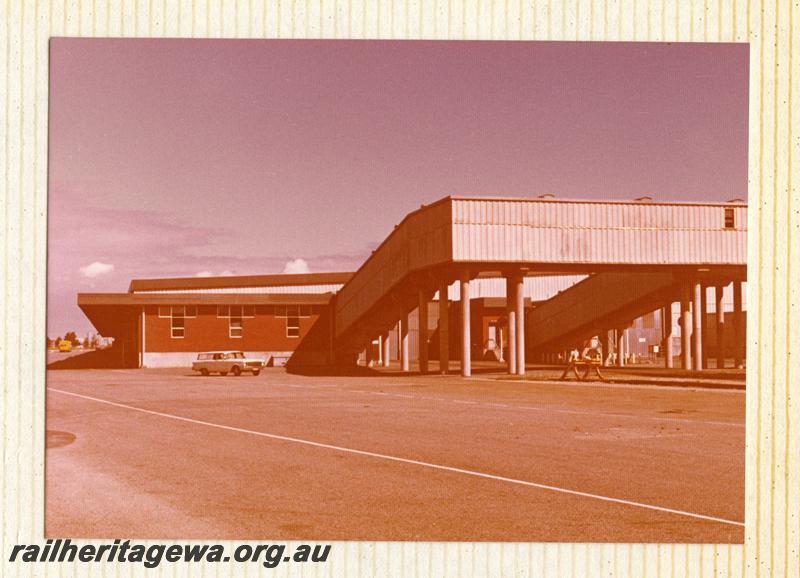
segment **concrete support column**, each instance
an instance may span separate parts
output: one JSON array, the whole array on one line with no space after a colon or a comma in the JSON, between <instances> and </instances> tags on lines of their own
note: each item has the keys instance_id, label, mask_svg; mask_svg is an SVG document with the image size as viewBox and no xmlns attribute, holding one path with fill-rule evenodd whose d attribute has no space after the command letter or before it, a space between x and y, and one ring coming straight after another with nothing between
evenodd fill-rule
<instances>
[{"instance_id":1,"label":"concrete support column","mask_svg":"<svg viewBox=\"0 0 800 578\"><path fill-rule=\"evenodd\" d=\"M733 315L734 349L734 367L738 367L743 364L744 353L742 351L742 323L743 319L742 308L742 281L733 281Z\"/></svg>"},{"instance_id":2,"label":"concrete support column","mask_svg":"<svg viewBox=\"0 0 800 578\"><path fill-rule=\"evenodd\" d=\"M604 356L603 361L603 366L606 367L610 365L610 356L614 349L614 330L607 330L605 333Z\"/></svg>"},{"instance_id":3,"label":"concrete support column","mask_svg":"<svg viewBox=\"0 0 800 578\"><path fill-rule=\"evenodd\" d=\"M460 280L461 318L461 375L465 377L471 376L471 329L470 284L469 274L463 273Z\"/></svg>"},{"instance_id":4,"label":"concrete support column","mask_svg":"<svg viewBox=\"0 0 800 578\"><path fill-rule=\"evenodd\" d=\"M145 367L146 341L146 318L144 306L143 305L141 312L141 337L139 357L139 367L141 368Z\"/></svg>"},{"instance_id":5,"label":"concrete support column","mask_svg":"<svg viewBox=\"0 0 800 578\"><path fill-rule=\"evenodd\" d=\"M370 368L370 365L373 361L373 344L371 340L369 340L366 345L365 350L365 366Z\"/></svg>"},{"instance_id":6,"label":"concrete support column","mask_svg":"<svg viewBox=\"0 0 800 578\"><path fill-rule=\"evenodd\" d=\"M701 284L701 319L700 323L701 327L700 336L702 368L707 370L708 366L708 349L707 312L707 286Z\"/></svg>"},{"instance_id":7,"label":"concrete support column","mask_svg":"<svg viewBox=\"0 0 800 578\"><path fill-rule=\"evenodd\" d=\"M619 328L616 332L616 346L615 350L617 358L616 361L616 365L619 367L624 367L625 363L625 328Z\"/></svg>"},{"instance_id":8,"label":"concrete support column","mask_svg":"<svg viewBox=\"0 0 800 578\"><path fill-rule=\"evenodd\" d=\"M508 320L508 374L515 374L517 370L517 340L516 335L517 331L516 318L516 285L514 277L508 276L506 279L506 305Z\"/></svg>"},{"instance_id":9,"label":"concrete support column","mask_svg":"<svg viewBox=\"0 0 800 578\"><path fill-rule=\"evenodd\" d=\"M703 356L702 347L703 338L702 337L702 287L700 283L695 282L692 287L693 297L692 309L693 319L693 334L694 338L692 355L693 359L693 369L700 372L703 368L702 361Z\"/></svg>"},{"instance_id":10,"label":"concrete support column","mask_svg":"<svg viewBox=\"0 0 800 578\"><path fill-rule=\"evenodd\" d=\"M427 292L423 290L419 290L418 295L418 341L419 369L421 373L428 373L428 299Z\"/></svg>"},{"instance_id":11,"label":"concrete support column","mask_svg":"<svg viewBox=\"0 0 800 578\"><path fill-rule=\"evenodd\" d=\"M450 341L449 334L449 306L448 289L449 285L446 281L440 282L439 291L439 349L440 373L446 374L449 370Z\"/></svg>"},{"instance_id":12,"label":"concrete support column","mask_svg":"<svg viewBox=\"0 0 800 578\"><path fill-rule=\"evenodd\" d=\"M691 288L688 283L681 289L681 348L682 368L687 371L691 370L691 321L690 300Z\"/></svg>"},{"instance_id":13,"label":"concrete support column","mask_svg":"<svg viewBox=\"0 0 800 578\"><path fill-rule=\"evenodd\" d=\"M523 376L526 374L525 359L525 329L524 322L525 318L524 303L524 277L520 276L516 278L516 288L515 297L516 305L515 309L516 325L516 346L517 374Z\"/></svg>"},{"instance_id":14,"label":"concrete support column","mask_svg":"<svg viewBox=\"0 0 800 578\"><path fill-rule=\"evenodd\" d=\"M671 301L666 307L662 308L661 312L662 320L662 331L665 362L665 368L673 368L674 358L673 341L672 306Z\"/></svg>"},{"instance_id":15,"label":"concrete support column","mask_svg":"<svg viewBox=\"0 0 800 578\"><path fill-rule=\"evenodd\" d=\"M389 332L385 332L381 337L382 360L384 369L390 367L390 355L391 351L390 346Z\"/></svg>"},{"instance_id":16,"label":"concrete support column","mask_svg":"<svg viewBox=\"0 0 800 578\"><path fill-rule=\"evenodd\" d=\"M400 359L401 370L404 372L410 372L409 353L409 345L408 314L406 313L401 319L398 324L399 326L399 337Z\"/></svg>"},{"instance_id":17,"label":"concrete support column","mask_svg":"<svg viewBox=\"0 0 800 578\"><path fill-rule=\"evenodd\" d=\"M724 328L723 294L724 290L724 286L717 286L715 289L715 306L716 328L716 343L715 343L717 350L717 368L725 368L725 351Z\"/></svg>"},{"instance_id":18,"label":"concrete support column","mask_svg":"<svg viewBox=\"0 0 800 578\"><path fill-rule=\"evenodd\" d=\"M506 345L504 332L502 324L498 324L499 348L499 357L498 361L501 363L505 363L506 361L504 357L505 353L505 349Z\"/></svg>"},{"instance_id":19,"label":"concrete support column","mask_svg":"<svg viewBox=\"0 0 800 578\"><path fill-rule=\"evenodd\" d=\"M336 351L334 343L335 341L335 314L332 313L335 311L335 294L330 303L330 309L331 313L328 317L329 321L328 326L328 338L327 363L333 366L336 362Z\"/></svg>"}]
</instances>

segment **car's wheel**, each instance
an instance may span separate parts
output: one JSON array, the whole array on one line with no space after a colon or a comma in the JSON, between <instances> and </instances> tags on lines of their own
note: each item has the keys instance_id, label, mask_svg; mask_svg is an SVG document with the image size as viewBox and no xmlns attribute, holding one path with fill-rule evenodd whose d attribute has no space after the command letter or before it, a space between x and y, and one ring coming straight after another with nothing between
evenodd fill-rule
<instances>
[{"instance_id":1,"label":"car's wheel","mask_svg":"<svg viewBox=\"0 0 800 578\"><path fill-rule=\"evenodd\" d=\"M208 369L204 368L200 370L201 375L204 376L208 376L209 374L209 373Z\"/></svg>"},{"instance_id":2,"label":"car's wheel","mask_svg":"<svg viewBox=\"0 0 800 578\"><path fill-rule=\"evenodd\" d=\"M260 374L260 370L253 370L252 375L254 376L258 376Z\"/></svg>"},{"instance_id":3,"label":"car's wheel","mask_svg":"<svg viewBox=\"0 0 800 578\"><path fill-rule=\"evenodd\" d=\"M229 373L227 371L223 371L221 372L220 373L221 376L225 376Z\"/></svg>"},{"instance_id":4,"label":"car's wheel","mask_svg":"<svg viewBox=\"0 0 800 578\"><path fill-rule=\"evenodd\" d=\"M234 376L239 376L241 373L241 368L238 366L233 366L232 370L230 371L232 372Z\"/></svg>"}]
</instances>

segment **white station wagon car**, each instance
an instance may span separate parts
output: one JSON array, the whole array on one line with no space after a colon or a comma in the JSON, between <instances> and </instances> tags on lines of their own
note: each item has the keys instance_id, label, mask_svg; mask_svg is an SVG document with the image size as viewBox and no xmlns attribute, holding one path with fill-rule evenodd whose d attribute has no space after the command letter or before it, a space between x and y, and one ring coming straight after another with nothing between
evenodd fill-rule
<instances>
[{"instance_id":1,"label":"white station wagon car","mask_svg":"<svg viewBox=\"0 0 800 578\"><path fill-rule=\"evenodd\" d=\"M243 371L249 371L254 375L258 375L265 364L265 360L253 358L247 358L242 351L213 351L199 354L197 360L192 363L192 371L199 371L202 375L206 376L212 373L218 373L226 376L229 372L238 377Z\"/></svg>"}]
</instances>

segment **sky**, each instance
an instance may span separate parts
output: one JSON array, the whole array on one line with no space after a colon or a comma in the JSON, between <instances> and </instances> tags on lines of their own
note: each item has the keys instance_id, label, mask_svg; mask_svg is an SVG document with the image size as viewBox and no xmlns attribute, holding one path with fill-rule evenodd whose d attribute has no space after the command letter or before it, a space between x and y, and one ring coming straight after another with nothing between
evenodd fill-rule
<instances>
[{"instance_id":1,"label":"sky","mask_svg":"<svg viewBox=\"0 0 800 578\"><path fill-rule=\"evenodd\" d=\"M531 197L550 192L560 198L632 199L646 194L657 200L725 200L747 197L748 50L747 44L387 41L183 40L54 38L50 47L48 254L48 335L55 337L73 329L81 336L94 329L75 303L78 292L125 292L132 278L355 270L408 212L447 195Z\"/></svg>"}]
</instances>

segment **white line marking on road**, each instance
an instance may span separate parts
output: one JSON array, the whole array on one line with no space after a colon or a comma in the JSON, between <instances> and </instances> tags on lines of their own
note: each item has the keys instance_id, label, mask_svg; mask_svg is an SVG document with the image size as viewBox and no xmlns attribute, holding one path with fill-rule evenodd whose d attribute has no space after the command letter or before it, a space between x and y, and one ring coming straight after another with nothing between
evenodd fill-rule
<instances>
[{"instance_id":1,"label":"white line marking on road","mask_svg":"<svg viewBox=\"0 0 800 578\"><path fill-rule=\"evenodd\" d=\"M688 517L743 527L743 522L638 502L579 491L476 471L373 452L307 440L299 438L267 433L214 423L151 410L50 387L48 390L67 395L130 410L185 422L272 439L381 459L476 477L531 487L613 503L620 504Z\"/></svg>"}]
</instances>

